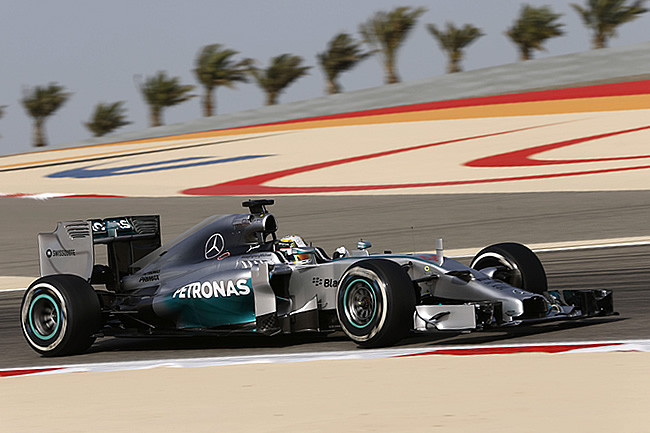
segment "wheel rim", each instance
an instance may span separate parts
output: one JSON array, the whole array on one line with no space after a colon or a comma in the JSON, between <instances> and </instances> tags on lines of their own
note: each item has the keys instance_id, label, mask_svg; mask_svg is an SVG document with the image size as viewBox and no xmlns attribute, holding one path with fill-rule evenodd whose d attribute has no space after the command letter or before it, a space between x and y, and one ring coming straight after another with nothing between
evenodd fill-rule
<instances>
[{"instance_id":1,"label":"wheel rim","mask_svg":"<svg viewBox=\"0 0 650 433\"><path fill-rule=\"evenodd\" d=\"M56 286L46 281L41 281L30 287L26 293L21 311L21 318L23 333L29 344L40 353L53 353L68 334L68 327L67 306L64 296Z\"/></svg>"},{"instance_id":2,"label":"wheel rim","mask_svg":"<svg viewBox=\"0 0 650 433\"><path fill-rule=\"evenodd\" d=\"M523 281L521 271L516 266L516 265L501 255L491 252L483 255L473 264L473 268L480 271L487 268L496 267L497 271L494 273L493 278L504 282L514 287L521 287Z\"/></svg>"},{"instance_id":3,"label":"wheel rim","mask_svg":"<svg viewBox=\"0 0 650 433\"><path fill-rule=\"evenodd\" d=\"M360 279L356 279L349 283L346 290L344 298L345 313L348 320L355 328L363 328L369 325L375 318L377 311L377 305L375 292L368 281Z\"/></svg>"},{"instance_id":4,"label":"wheel rim","mask_svg":"<svg viewBox=\"0 0 650 433\"><path fill-rule=\"evenodd\" d=\"M29 323L32 331L40 338L44 340L50 339L55 336L59 329L61 316L59 308L57 304L52 297L46 294L41 294L34 298L30 305L29 314Z\"/></svg>"}]
</instances>

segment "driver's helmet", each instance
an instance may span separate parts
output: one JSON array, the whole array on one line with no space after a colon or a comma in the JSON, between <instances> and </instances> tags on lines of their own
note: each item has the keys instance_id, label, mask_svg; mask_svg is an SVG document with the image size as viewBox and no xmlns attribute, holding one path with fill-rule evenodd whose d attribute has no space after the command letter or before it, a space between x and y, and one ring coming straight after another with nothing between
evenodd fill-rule
<instances>
[{"instance_id":1,"label":"driver's helmet","mask_svg":"<svg viewBox=\"0 0 650 433\"><path fill-rule=\"evenodd\" d=\"M313 251L310 250L303 238L297 235L286 235L281 238L278 243L279 250L284 253L288 260L289 260L296 264L309 264L313 263Z\"/></svg>"}]
</instances>

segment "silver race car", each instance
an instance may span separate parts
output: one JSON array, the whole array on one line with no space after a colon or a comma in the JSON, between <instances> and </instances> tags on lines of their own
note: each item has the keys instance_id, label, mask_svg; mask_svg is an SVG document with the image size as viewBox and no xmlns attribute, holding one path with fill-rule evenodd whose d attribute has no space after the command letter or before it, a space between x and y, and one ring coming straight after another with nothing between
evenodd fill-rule
<instances>
[{"instance_id":1,"label":"silver race car","mask_svg":"<svg viewBox=\"0 0 650 433\"><path fill-rule=\"evenodd\" d=\"M211 216L167 244L161 246L160 216L134 216L59 222L55 232L38 234L41 276L24 293L20 314L23 333L30 346L44 356L58 356L84 352L101 336L131 336L228 335L250 333L273 335L308 331L325 333L342 330L361 347L391 346L413 332L466 331L614 314L611 290L578 290L548 291L544 268L535 254L522 244L502 243L483 248L467 266L443 255L442 241L438 239L435 254L370 254L370 243L362 240L352 252L341 246L329 257L323 249L306 244L299 236L278 237L276 219L266 209L274 200L251 200L243 203L250 213ZM101 252L94 249L104 244L107 265L94 263Z\"/></svg>"}]
</instances>

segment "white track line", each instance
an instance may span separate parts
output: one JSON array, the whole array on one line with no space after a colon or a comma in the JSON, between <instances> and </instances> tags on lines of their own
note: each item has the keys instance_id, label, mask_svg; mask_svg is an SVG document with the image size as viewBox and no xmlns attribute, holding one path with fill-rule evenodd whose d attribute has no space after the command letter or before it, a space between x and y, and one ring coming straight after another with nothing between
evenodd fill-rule
<instances>
[{"instance_id":1,"label":"white track line","mask_svg":"<svg viewBox=\"0 0 650 433\"><path fill-rule=\"evenodd\" d=\"M448 346L431 346L424 348L398 348L367 350L360 349L348 351L320 352L285 354L272 354L260 355L153 360L54 365L34 367L20 367L9 369L0 369L0 378L6 372L27 371L29 373L16 375L40 375L79 372L106 372L138 370L166 367L171 368L194 368L252 364L283 363L342 360L362 360L424 355L436 355L436 352L460 351L470 352L474 350L488 351L496 349L504 352L499 355L508 355L526 352L536 352L557 355L573 353L639 352L650 352L650 340L622 340L614 341L547 343L490 345ZM555 353L543 350L543 348L561 347L562 350ZM495 355L492 352L485 355L467 353L474 356L482 356ZM451 355L446 352L439 355ZM566 350L560 346L568 346Z\"/></svg>"},{"instance_id":2,"label":"white track line","mask_svg":"<svg viewBox=\"0 0 650 433\"><path fill-rule=\"evenodd\" d=\"M641 246L650 245L650 241L641 241L637 242L615 243L608 244L579 246L570 247L552 248L535 249L532 251L539 252L557 252L562 251L585 250L589 249L612 248L620 247Z\"/></svg>"},{"instance_id":3,"label":"white track line","mask_svg":"<svg viewBox=\"0 0 650 433\"><path fill-rule=\"evenodd\" d=\"M32 199L36 200L43 201L55 198L60 198L73 197L81 194L59 193L42 193L24 194L20 194L0 193L0 197L12 197L17 198Z\"/></svg>"},{"instance_id":4,"label":"white track line","mask_svg":"<svg viewBox=\"0 0 650 433\"><path fill-rule=\"evenodd\" d=\"M530 249L537 253L548 252L555 252L597 249L623 247L641 246L650 245L650 236L639 237L617 238L583 241L576 241L548 243L526 244ZM454 258L467 258L472 257L483 248L466 248L449 251L449 257Z\"/></svg>"}]
</instances>

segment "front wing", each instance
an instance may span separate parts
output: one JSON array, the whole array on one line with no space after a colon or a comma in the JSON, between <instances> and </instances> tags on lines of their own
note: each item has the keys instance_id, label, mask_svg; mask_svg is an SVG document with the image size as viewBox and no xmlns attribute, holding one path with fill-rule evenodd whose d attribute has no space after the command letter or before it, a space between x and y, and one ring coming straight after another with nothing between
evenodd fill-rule
<instances>
[{"instance_id":1,"label":"front wing","mask_svg":"<svg viewBox=\"0 0 650 433\"><path fill-rule=\"evenodd\" d=\"M502 314L501 301L470 302L458 305L417 305L414 314L414 322L413 329L418 332L445 331L465 331L510 326L522 325L561 320L571 320L602 316L615 315L613 308L613 292L609 290L561 290L545 292L545 297L549 302L545 308L537 308L538 313L524 317L515 318L511 321L503 321Z\"/></svg>"}]
</instances>

